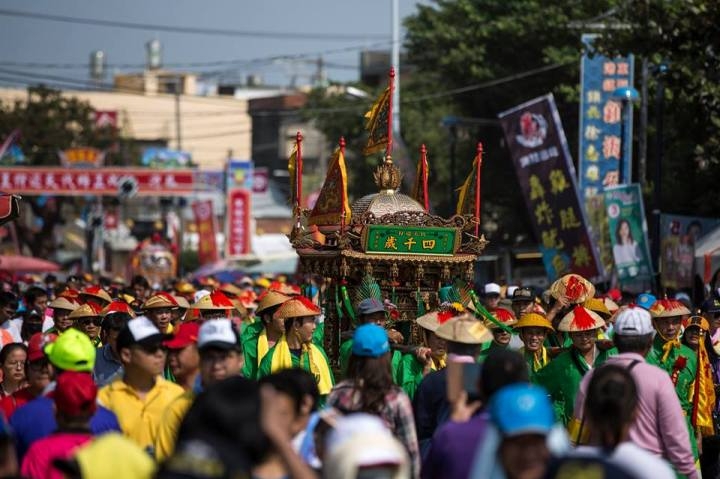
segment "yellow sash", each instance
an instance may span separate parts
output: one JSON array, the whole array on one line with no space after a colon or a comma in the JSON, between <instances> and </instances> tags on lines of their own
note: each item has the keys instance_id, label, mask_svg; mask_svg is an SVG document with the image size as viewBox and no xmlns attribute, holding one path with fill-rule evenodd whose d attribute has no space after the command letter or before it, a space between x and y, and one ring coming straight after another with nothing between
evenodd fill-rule
<instances>
[{"instance_id":1,"label":"yellow sash","mask_svg":"<svg viewBox=\"0 0 720 479\"><path fill-rule=\"evenodd\" d=\"M328 395L333 386L333 378L328 364L320 348L311 342L302 346L302 354L300 360L300 364L302 368L308 370L315 377L318 387L320 395ZM293 357L284 334L276 344L271 364L271 373L284 369L293 368Z\"/></svg>"},{"instance_id":2,"label":"yellow sash","mask_svg":"<svg viewBox=\"0 0 720 479\"><path fill-rule=\"evenodd\" d=\"M694 426L701 431L703 436L711 436L715 434L714 427L714 423L712 414L716 399L711 368L708 355L704 343L704 338L701 336L697 357L698 365L693 394L693 414L692 421Z\"/></svg>"},{"instance_id":3,"label":"yellow sash","mask_svg":"<svg viewBox=\"0 0 720 479\"><path fill-rule=\"evenodd\" d=\"M262 360L265 356L269 350L269 345L267 337L267 333L264 327L261 333L258 338L257 347L257 365L259 369Z\"/></svg>"},{"instance_id":4,"label":"yellow sash","mask_svg":"<svg viewBox=\"0 0 720 479\"><path fill-rule=\"evenodd\" d=\"M431 371L435 371L444 369L446 366L446 362L447 354L442 354L444 355L440 358L439 358L437 363L436 365L435 359L432 360L430 365Z\"/></svg>"},{"instance_id":5,"label":"yellow sash","mask_svg":"<svg viewBox=\"0 0 720 479\"><path fill-rule=\"evenodd\" d=\"M548 361L548 357L546 347L542 346L539 354L535 353L531 353L533 357L533 372L536 372L543 368L547 365ZM522 354L527 354L529 353L524 347L520 350Z\"/></svg>"}]
</instances>

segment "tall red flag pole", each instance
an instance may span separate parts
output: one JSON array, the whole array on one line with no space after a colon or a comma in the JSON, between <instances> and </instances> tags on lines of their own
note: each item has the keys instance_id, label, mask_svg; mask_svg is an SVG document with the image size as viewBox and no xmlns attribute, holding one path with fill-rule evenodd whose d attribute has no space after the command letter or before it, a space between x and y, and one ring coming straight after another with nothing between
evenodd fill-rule
<instances>
[{"instance_id":1,"label":"tall red flag pole","mask_svg":"<svg viewBox=\"0 0 720 479\"><path fill-rule=\"evenodd\" d=\"M387 128L387 139L388 137L386 152L386 157L392 157L393 135L393 103L395 71L394 67L391 67L389 74L389 103L388 107Z\"/></svg>"},{"instance_id":2,"label":"tall red flag pole","mask_svg":"<svg viewBox=\"0 0 720 479\"><path fill-rule=\"evenodd\" d=\"M420 149L421 157L420 159L421 163L421 167L422 183L421 183L423 194L424 206L425 210L429 212L429 200L428 189L427 152L426 145L422 144Z\"/></svg>"},{"instance_id":3,"label":"tall red flag pole","mask_svg":"<svg viewBox=\"0 0 720 479\"><path fill-rule=\"evenodd\" d=\"M296 169L296 182L295 182L297 191L296 194L297 210L297 214L299 218L300 213L302 206L302 179L303 169L302 150L302 146L303 136L299 130L296 135L297 153L296 162L297 160Z\"/></svg>"},{"instance_id":4,"label":"tall red flag pole","mask_svg":"<svg viewBox=\"0 0 720 479\"><path fill-rule=\"evenodd\" d=\"M481 202L481 173L483 150L482 142L478 142L477 147L477 160L478 162L476 172L475 204L475 216L476 220L475 231L475 236L478 237L479 235L480 220Z\"/></svg>"}]
</instances>

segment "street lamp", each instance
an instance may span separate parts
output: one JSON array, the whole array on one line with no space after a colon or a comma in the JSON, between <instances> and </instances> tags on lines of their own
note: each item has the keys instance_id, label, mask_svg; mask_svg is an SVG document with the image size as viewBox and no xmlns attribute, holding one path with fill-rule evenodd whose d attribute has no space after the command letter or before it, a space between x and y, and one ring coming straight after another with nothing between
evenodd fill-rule
<instances>
[{"instance_id":1,"label":"street lamp","mask_svg":"<svg viewBox=\"0 0 720 479\"><path fill-rule=\"evenodd\" d=\"M611 96L612 100L620 102L621 106L621 145L619 157L618 174L618 184L624 184L626 179L624 176L624 168L625 160L624 156L626 140L625 136L627 108L628 104L637 101L639 98L639 94L637 90L631 86L617 87Z\"/></svg>"}]
</instances>

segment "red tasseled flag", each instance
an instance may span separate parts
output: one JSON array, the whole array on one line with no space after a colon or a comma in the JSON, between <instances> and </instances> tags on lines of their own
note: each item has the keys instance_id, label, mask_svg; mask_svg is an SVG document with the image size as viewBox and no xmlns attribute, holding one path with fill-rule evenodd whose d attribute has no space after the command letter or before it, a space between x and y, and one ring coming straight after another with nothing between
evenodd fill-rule
<instances>
[{"instance_id":1,"label":"red tasseled flag","mask_svg":"<svg viewBox=\"0 0 720 479\"><path fill-rule=\"evenodd\" d=\"M454 311L441 311L437 313L438 319L438 323L442 324L455 317L455 315Z\"/></svg>"},{"instance_id":2,"label":"red tasseled flag","mask_svg":"<svg viewBox=\"0 0 720 479\"><path fill-rule=\"evenodd\" d=\"M585 330L594 329L595 321L589 313L584 307L580 306L576 306L573 310L574 316L571 322L573 324L580 330Z\"/></svg>"},{"instance_id":3,"label":"red tasseled flag","mask_svg":"<svg viewBox=\"0 0 720 479\"><path fill-rule=\"evenodd\" d=\"M582 282L578 277L573 275L569 277L566 286L565 291L565 295L568 299L572 301L576 301L580 296L586 292L585 286Z\"/></svg>"}]
</instances>

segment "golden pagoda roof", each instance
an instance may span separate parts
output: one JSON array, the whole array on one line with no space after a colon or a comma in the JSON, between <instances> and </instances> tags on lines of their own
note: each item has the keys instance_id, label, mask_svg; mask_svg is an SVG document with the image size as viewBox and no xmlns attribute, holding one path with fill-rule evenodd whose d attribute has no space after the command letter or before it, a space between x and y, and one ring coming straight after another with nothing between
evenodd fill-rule
<instances>
[{"instance_id":1,"label":"golden pagoda roof","mask_svg":"<svg viewBox=\"0 0 720 479\"><path fill-rule=\"evenodd\" d=\"M352 217L358 218L367 212L371 212L376 217L381 217L385 215L400 212L425 212L424 208L416 201L412 198L404 194L391 190L383 190L378 193L367 195L354 202L351 207Z\"/></svg>"}]
</instances>

